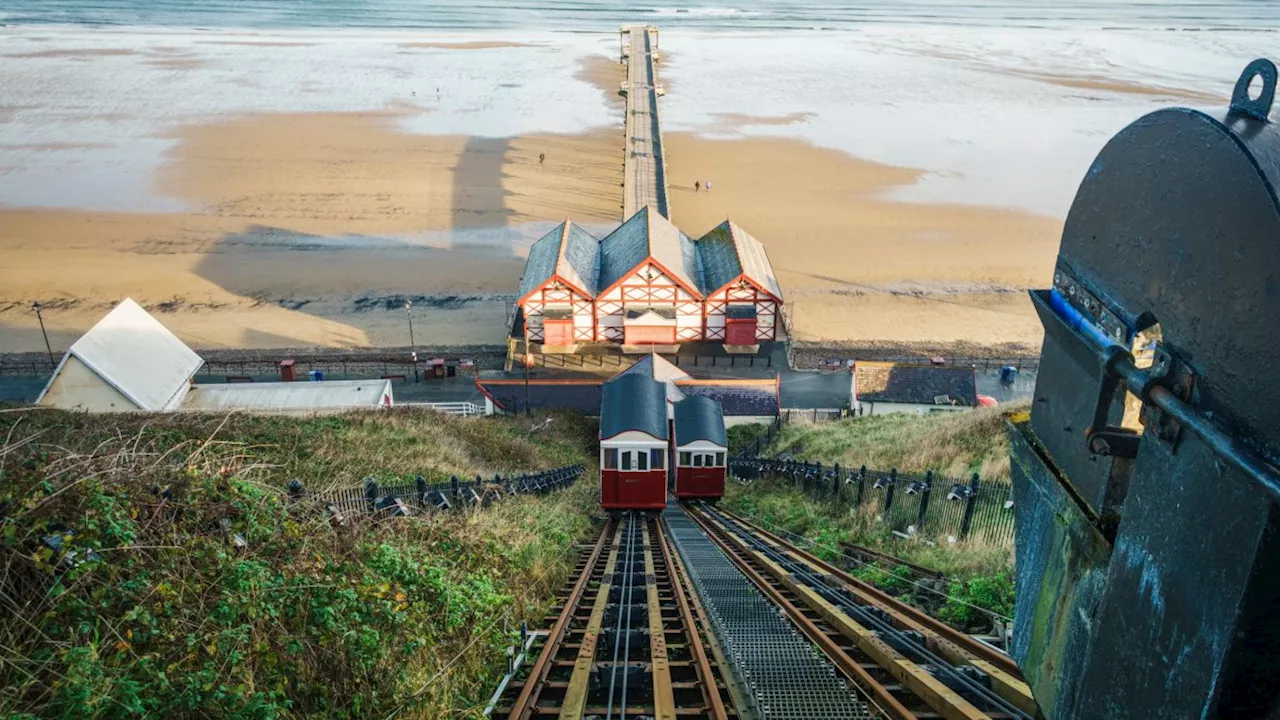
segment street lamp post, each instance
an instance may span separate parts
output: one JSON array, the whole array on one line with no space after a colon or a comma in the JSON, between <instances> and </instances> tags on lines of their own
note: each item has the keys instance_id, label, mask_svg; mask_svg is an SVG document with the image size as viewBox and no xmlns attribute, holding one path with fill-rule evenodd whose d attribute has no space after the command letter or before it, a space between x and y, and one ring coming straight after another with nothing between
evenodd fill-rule
<instances>
[{"instance_id":1,"label":"street lamp post","mask_svg":"<svg viewBox=\"0 0 1280 720\"><path fill-rule=\"evenodd\" d=\"M43 322L41 311L42 307L38 301L34 301L32 306L37 315L46 347L47 353L51 364L56 370L56 365L45 326Z\"/></svg>"},{"instance_id":2,"label":"street lamp post","mask_svg":"<svg viewBox=\"0 0 1280 720\"><path fill-rule=\"evenodd\" d=\"M408 320L414 376L415 383L419 383L419 377L417 364L418 358L417 359L416 344L414 338L411 309L411 301L405 300L405 307Z\"/></svg>"}]
</instances>

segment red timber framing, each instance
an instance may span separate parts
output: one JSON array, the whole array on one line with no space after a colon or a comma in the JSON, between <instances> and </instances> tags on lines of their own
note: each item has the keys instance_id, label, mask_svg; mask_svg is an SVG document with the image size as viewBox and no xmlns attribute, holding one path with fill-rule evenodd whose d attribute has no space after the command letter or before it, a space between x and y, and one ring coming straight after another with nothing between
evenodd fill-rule
<instances>
[{"instance_id":1,"label":"red timber framing","mask_svg":"<svg viewBox=\"0 0 1280 720\"><path fill-rule=\"evenodd\" d=\"M525 340L529 342L544 342L542 319L545 312L550 309L559 309L571 313L573 325L573 338L575 342L591 342L595 336L594 313L594 304L590 296L553 275L543 286L532 291L519 301L524 313Z\"/></svg>"},{"instance_id":2,"label":"red timber framing","mask_svg":"<svg viewBox=\"0 0 1280 720\"><path fill-rule=\"evenodd\" d=\"M671 308L675 312L676 342L703 340L702 296L700 292L681 280L651 256L599 293L596 300L595 326L597 342L623 342L626 311L650 308Z\"/></svg>"},{"instance_id":3,"label":"red timber framing","mask_svg":"<svg viewBox=\"0 0 1280 720\"><path fill-rule=\"evenodd\" d=\"M734 281L707 295L704 305L705 332L703 337L708 341L726 341L726 314L730 306L748 306L754 309L756 320L755 341L772 341L777 339L777 328L782 300L744 275L739 275Z\"/></svg>"}]
</instances>

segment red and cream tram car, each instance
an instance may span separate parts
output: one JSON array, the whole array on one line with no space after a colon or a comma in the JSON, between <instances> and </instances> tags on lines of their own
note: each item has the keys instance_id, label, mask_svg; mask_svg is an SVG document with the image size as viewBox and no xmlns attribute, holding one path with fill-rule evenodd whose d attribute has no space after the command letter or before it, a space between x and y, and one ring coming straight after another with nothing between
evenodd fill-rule
<instances>
[{"instance_id":1,"label":"red and cream tram car","mask_svg":"<svg viewBox=\"0 0 1280 720\"><path fill-rule=\"evenodd\" d=\"M600 420L601 507L609 511L632 510L662 510L666 505L668 469L669 430L667 392L665 384L638 373L621 374L603 385Z\"/></svg>"},{"instance_id":2,"label":"red and cream tram car","mask_svg":"<svg viewBox=\"0 0 1280 720\"><path fill-rule=\"evenodd\" d=\"M717 500L724 495L726 474L727 444L723 412L719 403L706 397L692 396L674 404L674 439L676 462L674 494L679 499Z\"/></svg>"}]
</instances>

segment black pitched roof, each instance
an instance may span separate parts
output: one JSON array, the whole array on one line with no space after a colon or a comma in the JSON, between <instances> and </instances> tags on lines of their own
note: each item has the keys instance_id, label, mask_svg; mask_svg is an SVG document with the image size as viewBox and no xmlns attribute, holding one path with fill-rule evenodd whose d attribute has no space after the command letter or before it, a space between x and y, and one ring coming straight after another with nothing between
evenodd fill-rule
<instances>
[{"instance_id":1,"label":"black pitched roof","mask_svg":"<svg viewBox=\"0 0 1280 720\"><path fill-rule=\"evenodd\" d=\"M971 368L897 364L891 363L860 362L855 364L855 385L857 400L861 402L883 402L940 405L956 405L974 407L978 406L975 371Z\"/></svg>"},{"instance_id":2,"label":"black pitched roof","mask_svg":"<svg viewBox=\"0 0 1280 720\"><path fill-rule=\"evenodd\" d=\"M724 416L777 416L779 412L779 402L776 385L770 384L762 384L758 386L677 383L677 386L686 397L707 397L719 403Z\"/></svg>"},{"instance_id":3,"label":"black pitched roof","mask_svg":"<svg viewBox=\"0 0 1280 720\"><path fill-rule=\"evenodd\" d=\"M723 413L719 403L707 396L693 396L674 404L674 426L677 447L699 440L709 441L721 446L727 446L725 426Z\"/></svg>"},{"instance_id":4,"label":"black pitched roof","mask_svg":"<svg viewBox=\"0 0 1280 720\"><path fill-rule=\"evenodd\" d=\"M602 392L602 386L597 383L554 384L535 381L529 382L528 403L530 410L541 410L559 408L579 411L586 415L595 415L600 411ZM525 409L525 388L523 384L487 384L482 380L478 383L504 411L512 413L520 412Z\"/></svg>"},{"instance_id":5,"label":"black pitched roof","mask_svg":"<svg viewBox=\"0 0 1280 720\"><path fill-rule=\"evenodd\" d=\"M665 385L639 373L621 375L604 383L600 409L600 438L610 438L627 431L640 431L662 440L668 439L668 423Z\"/></svg>"}]
</instances>

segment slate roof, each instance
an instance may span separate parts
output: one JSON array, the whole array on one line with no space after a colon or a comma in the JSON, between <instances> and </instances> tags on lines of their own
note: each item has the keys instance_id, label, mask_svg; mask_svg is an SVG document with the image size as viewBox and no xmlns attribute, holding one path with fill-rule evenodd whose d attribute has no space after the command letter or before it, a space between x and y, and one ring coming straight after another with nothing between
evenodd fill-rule
<instances>
[{"instance_id":1,"label":"slate roof","mask_svg":"<svg viewBox=\"0 0 1280 720\"><path fill-rule=\"evenodd\" d=\"M677 228L667 219L647 205L600 241L599 273L596 291L610 287L651 256L679 280L700 293L704 291L697 250L694 241Z\"/></svg>"},{"instance_id":2,"label":"slate roof","mask_svg":"<svg viewBox=\"0 0 1280 720\"><path fill-rule=\"evenodd\" d=\"M594 297L598 289L596 283L599 254L599 240L571 222L565 221L531 245L519 291L519 297L524 297L556 276Z\"/></svg>"},{"instance_id":3,"label":"slate roof","mask_svg":"<svg viewBox=\"0 0 1280 720\"><path fill-rule=\"evenodd\" d=\"M672 307L642 307L640 308L630 308L626 310L625 317L626 320L636 320L648 314L652 314L666 320L676 320L676 309Z\"/></svg>"},{"instance_id":4,"label":"slate roof","mask_svg":"<svg viewBox=\"0 0 1280 720\"><path fill-rule=\"evenodd\" d=\"M607 439L628 431L640 431L662 440L668 439L667 400L665 384L636 373L618 376L604 383L600 409L600 438Z\"/></svg>"},{"instance_id":5,"label":"slate roof","mask_svg":"<svg viewBox=\"0 0 1280 720\"><path fill-rule=\"evenodd\" d=\"M869 362L858 362L854 366L856 399L860 402L877 402L954 405L973 407L978 406L975 372L972 368Z\"/></svg>"},{"instance_id":6,"label":"slate roof","mask_svg":"<svg viewBox=\"0 0 1280 720\"><path fill-rule=\"evenodd\" d=\"M688 397L705 397L716 401L720 404L724 416L777 416L779 412L779 401L776 383L769 381L757 385L731 384L714 384L678 382L677 387Z\"/></svg>"},{"instance_id":7,"label":"slate roof","mask_svg":"<svg viewBox=\"0 0 1280 720\"><path fill-rule=\"evenodd\" d=\"M706 396L693 396L676 403L674 407L674 427L677 447L701 440L708 441L727 448L724 415L719 403Z\"/></svg>"},{"instance_id":8,"label":"slate roof","mask_svg":"<svg viewBox=\"0 0 1280 720\"><path fill-rule=\"evenodd\" d=\"M763 245L756 239L733 222L727 220L698 239L697 245L701 258L705 281L704 292L711 293L723 288L741 276L747 277L778 298L782 297L781 290Z\"/></svg>"},{"instance_id":9,"label":"slate roof","mask_svg":"<svg viewBox=\"0 0 1280 720\"><path fill-rule=\"evenodd\" d=\"M589 416L597 415L601 407L602 385L596 382L565 384L553 384L535 380L530 382L528 390L529 406L533 411L557 408L575 410ZM482 379L477 383L504 411L514 413L525 409L525 388L523 383L487 383Z\"/></svg>"}]
</instances>

